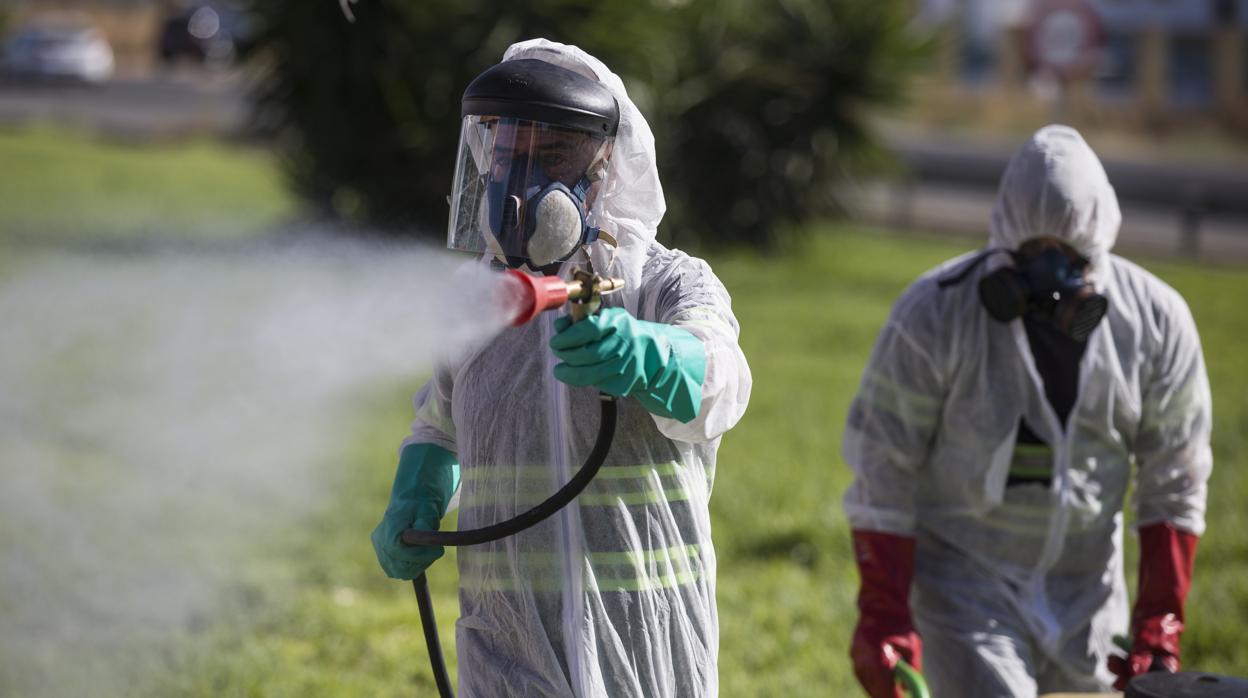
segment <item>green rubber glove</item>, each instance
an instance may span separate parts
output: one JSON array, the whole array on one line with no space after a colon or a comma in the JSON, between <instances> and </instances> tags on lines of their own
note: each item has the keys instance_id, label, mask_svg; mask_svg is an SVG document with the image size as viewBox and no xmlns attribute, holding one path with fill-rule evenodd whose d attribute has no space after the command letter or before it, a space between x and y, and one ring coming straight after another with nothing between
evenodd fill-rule
<instances>
[{"instance_id":1,"label":"green rubber glove","mask_svg":"<svg viewBox=\"0 0 1248 698\"><path fill-rule=\"evenodd\" d=\"M459 484L459 466L454 455L445 449L427 442L407 445L401 453L391 494L391 498L382 520L373 532L371 538L379 563L388 576L397 579L414 579L445 553L442 546L404 546L399 537L408 527L423 530L437 530L451 498Z\"/></svg>"},{"instance_id":2,"label":"green rubber glove","mask_svg":"<svg viewBox=\"0 0 1248 698\"><path fill-rule=\"evenodd\" d=\"M619 397L635 397L650 413L687 423L696 417L700 407L706 363L705 351L701 341L687 330L671 325L637 320L622 308L608 308L575 324L568 315L558 318L555 323L556 334L549 343L555 354L562 362L555 367L554 374L557 379L573 386L593 386L605 393Z\"/></svg>"}]
</instances>

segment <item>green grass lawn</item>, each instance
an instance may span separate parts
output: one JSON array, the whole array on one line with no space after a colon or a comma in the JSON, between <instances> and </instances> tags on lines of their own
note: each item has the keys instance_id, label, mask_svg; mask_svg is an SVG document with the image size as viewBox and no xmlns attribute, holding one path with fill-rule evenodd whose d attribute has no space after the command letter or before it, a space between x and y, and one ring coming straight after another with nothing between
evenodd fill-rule
<instances>
[{"instance_id":1,"label":"green grass lawn","mask_svg":"<svg viewBox=\"0 0 1248 698\"><path fill-rule=\"evenodd\" d=\"M875 335L893 299L920 272L966 248L943 241L831 226L819 231L807 249L759 263L744 255L719 258L714 265L732 292L744 346L754 372L755 389L745 421L724 439L714 504L717 549L721 551L720 608L723 623L721 678L733 695L842 695L851 689L852 676L845 657L852 628L856 580L839 500L850 478L838 451L845 413ZM1239 347L1248 336L1248 317L1238 308L1248 293L1248 273L1183 265L1145 263L1187 297L1201 329L1215 400L1215 472L1210 486L1209 527L1199 554L1184 644L1187 666L1215 672L1248 675L1241 620L1248 617L1248 516L1241 500L1248 484L1242 472L1248 427L1248 354ZM1128 541L1129 569L1134 570L1134 542Z\"/></svg>"},{"instance_id":2,"label":"green grass lawn","mask_svg":"<svg viewBox=\"0 0 1248 698\"><path fill-rule=\"evenodd\" d=\"M851 696L856 687L846 657L854 616L856 582L840 500L849 476L839 452L843 419L874 337L893 299L919 272L960 251L958 244L829 224L800 250L761 260L747 253L716 256L714 266L732 292L756 386L745 420L723 440L713 501L714 535L720 561L718 598L721 623L721 687L725 696ZM188 665L177 681L156 692L167 695L412 695L433 695L411 587L380 578L366 540L385 501L392 472L394 441L407 425L407 393L413 384L376 397L375 419L362 429L345 461L359 466L356 477L344 480L343 500L285 554L299 570L299 582L271 600L264 622L219 628L220 644ZM1203 333L1215 395L1217 465L1210 493L1209 531L1203 540L1192 595L1185 646L1187 666L1215 672L1248 675L1241 620L1248 617L1248 559L1242 466L1248 422L1248 363L1238 344L1248 337L1248 318L1236 311L1237 300L1248 294L1248 273L1171 264L1150 264L1189 298ZM453 554L432 569L445 646L450 654L455 606Z\"/></svg>"},{"instance_id":3,"label":"green grass lawn","mask_svg":"<svg viewBox=\"0 0 1248 698\"><path fill-rule=\"evenodd\" d=\"M291 212L293 200L283 192L281 177L262 151L233 148L201 140L178 145L141 145L88 141L81 135L58 129L0 130L0 241L16 240L50 243L81 242L104 244L142 240L226 239L250 236Z\"/></svg>"},{"instance_id":4,"label":"green grass lawn","mask_svg":"<svg viewBox=\"0 0 1248 698\"><path fill-rule=\"evenodd\" d=\"M723 439L712 506L719 563L718 596L721 625L720 680L724 696L855 696L855 685L846 657L857 581L840 500L850 476L839 454L843 421L872 342L893 300L918 273L967 248L964 243L829 224L816 227L807 243L764 259L745 252L716 254L710 261L731 292L754 377L752 404L740 425ZM257 536L256 567L241 571L224 613L169 642L139 685L151 696L391 696L434 695L411 586L384 578L367 539L387 500L397 441L407 430L412 383L361 387L360 404L343 428L342 452L326 456L337 481L337 497L298 527ZM167 221L177 235L193 235L225 208L245 212L245 233L293 209L267 159L210 145L138 150L80 142L62 133L0 134L0 231L31 230L36 222L78 238L100 229L103 236L132 235L134 220ZM1215 397L1215 471L1210 490L1209 525L1198 559L1184 644L1187 667L1248 676L1248 651L1240 625L1248 616L1248 511L1243 504L1248 426L1248 316L1241 307L1248 294L1248 271L1144 262L1188 298L1201 329ZM455 671L453 625L456 614L454 552L430 570L448 662ZM8 167L12 156L24 158L21 177ZM220 197L211 207L200 198L206 190ZM152 210L152 218L128 216L135 209ZM76 162L96 163L77 173Z\"/></svg>"}]
</instances>

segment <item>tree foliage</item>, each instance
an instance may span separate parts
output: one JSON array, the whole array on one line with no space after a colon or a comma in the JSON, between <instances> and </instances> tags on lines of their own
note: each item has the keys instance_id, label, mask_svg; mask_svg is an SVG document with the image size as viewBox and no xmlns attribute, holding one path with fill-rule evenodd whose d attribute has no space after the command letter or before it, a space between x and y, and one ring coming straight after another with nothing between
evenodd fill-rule
<instances>
[{"instance_id":1,"label":"tree foliage","mask_svg":"<svg viewBox=\"0 0 1248 698\"><path fill-rule=\"evenodd\" d=\"M905 0L782 0L593 1L581 0L362 0L349 6L355 21L348 21L338 3L321 0L253 0L259 34L250 61L256 68L254 124L275 138L294 187L321 213L400 234L442 235L459 125L459 97L471 78L498 60L510 42L538 36L581 46L621 74L655 132L669 212L662 234L683 244L726 241L765 244L803 220L835 210L833 186L871 144L863 119L863 108L897 99L922 43L905 27Z\"/></svg>"},{"instance_id":2,"label":"tree foliage","mask_svg":"<svg viewBox=\"0 0 1248 698\"><path fill-rule=\"evenodd\" d=\"M904 80L923 51L923 44L906 26L905 2L746 1L698 0L686 8L684 40L674 42L671 73L653 81L661 86L653 109L662 124L663 182L672 193L670 222L680 228L676 238L768 244L780 234L811 218L836 212L835 185L873 153L873 143L865 122L866 108L895 101L903 94Z\"/></svg>"}]
</instances>

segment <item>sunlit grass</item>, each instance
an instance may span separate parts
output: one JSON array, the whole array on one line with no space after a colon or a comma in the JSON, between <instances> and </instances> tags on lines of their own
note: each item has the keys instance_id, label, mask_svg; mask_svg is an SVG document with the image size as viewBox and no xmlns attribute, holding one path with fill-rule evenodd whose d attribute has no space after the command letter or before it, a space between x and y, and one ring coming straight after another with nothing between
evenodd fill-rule
<instances>
[{"instance_id":1,"label":"sunlit grass","mask_svg":"<svg viewBox=\"0 0 1248 698\"><path fill-rule=\"evenodd\" d=\"M272 565L253 576L247 588L236 593L233 610L223 613L216 624L188 640L168 671L156 679L149 696L403 696L436 694L426 657L424 640L411 584L387 579L377 566L368 537L387 501L399 435L405 432L410 419L403 409L414 386L393 386L364 401L352 440L332 460L339 494L336 502L298 528L277 532L263 544ZM457 609L454 551L449 551L430 576L449 671L456 671L453 630Z\"/></svg>"},{"instance_id":2,"label":"sunlit grass","mask_svg":"<svg viewBox=\"0 0 1248 698\"><path fill-rule=\"evenodd\" d=\"M198 240L229 240L253 235L292 212L294 199L284 191L281 177L267 154L261 150L200 141L174 145L140 145L93 141L67 130L38 128L0 131L0 241L118 243L145 239L178 240L193 236Z\"/></svg>"},{"instance_id":3,"label":"sunlit grass","mask_svg":"<svg viewBox=\"0 0 1248 698\"><path fill-rule=\"evenodd\" d=\"M876 333L892 301L918 273L963 250L964 245L828 225L803 248L765 260L746 253L721 255L712 262L731 291L756 385L747 418L723 440L713 499L714 537L719 557L718 596L721 627L721 693L726 696L852 696L857 689L846 656L855 613L853 601L857 583L839 499L850 478L838 451L845 413ZM199 685L229 686L254 695L293 695L292 685L324 695L350 695L362 685L373 695L433 694L410 586L381 579L366 538L385 503L397 440L407 423L406 395L376 401L377 420L352 448L351 473L340 504L286 554L299 569L301 582L270 623L247 635L244 653L221 649L191 671L210 683L189 685L184 695L208 695ZM1248 337L1248 320L1233 307L1248 291L1248 273L1166 264L1153 266L1188 297L1202 329L1215 391L1217 467L1210 496L1209 532L1202 543L1185 640L1187 666L1223 673L1248 674L1248 656L1239 622L1248 615L1248 547L1242 502L1244 433L1248 430L1248 365L1237 344ZM449 558L432 568L445 644L453 643L455 568ZM342 587L354 589L355 606L335 606L335 595Z\"/></svg>"},{"instance_id":4,"label":"sunlit grass","mask_svg":"<svg viewBox=\"0 0 1248 698\"><path fill-rule=\"evenodd\" d=\"M831 225L819 228L808 243L768 258L745 252L716 254L710 261L731 292L754 377L754 391L747 417L723 441L712 502L721 628L720 679L723 696L836 696L857 694L846 656L854 618L856 581L840 499L850 477L839 453L843 420L876 333L894 299L918 273L966 249L966 244ZM154 696L403 696L434 694L411 585L387 579L377 566L367 537L386 504L399 439L407 430L411 385L362 386L359 404L345 406L341 450L324 457L338 484L335 500L296 527L257 533L253 567L240 571L222 613L197 624L152 657L143 693ZM44 235L59 240L128 239L133 236L245 235L260 229L294 208L269 160L259 154L208 144L169 148L133 148L87 142L56 132L0 133L0 239ZM1248 272L1173 264L1147 264L1187 296L1201 330L1215 395L1215 473L1210 491L1209 530L1201 544L1185 639L1186 666L1229 674L1248 675L1248 652L1240 626L1248 613L1248 510L1243 504L1248 426L1248 318L1241 306L1248 293ZM455 568L453 551L430 571L448 662L454 672Z\"/></svg>"}]
</instances>

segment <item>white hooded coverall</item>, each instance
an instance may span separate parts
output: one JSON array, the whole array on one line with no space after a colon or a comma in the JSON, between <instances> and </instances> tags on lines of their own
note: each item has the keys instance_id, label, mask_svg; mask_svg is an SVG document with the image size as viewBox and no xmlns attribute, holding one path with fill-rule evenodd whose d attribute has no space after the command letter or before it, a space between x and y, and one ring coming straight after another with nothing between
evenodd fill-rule
<instances>
[{"instance_id":1,"label":"white hooded coverall","mask_svg":"<svg viewBox=\"0 0 1248 698\"><path fill-rule=\"evenodd\" d=\"M456 627L459 695L469 698L596 696L651 698L717 695L718 623L715 602L715 562L708 506L720 438L744 413L752 383L727 292L705 262L660 245L654 239L665 205L656 167L653 135L616 75L580 49L539 39L510 46L503 60L537 57L605 83L620 103L621 120L604 187L590 213L590 223L610 233L618 242L596 241L587 251L595 272L625 279L625 291L604 297L604 305L625 307L635 318L681 326L702 340L707 362L698 416L688 424L650 414L634 399L621 399L613 445L600 473L574 502L541 524L500 542L459 548L460 617ZM570 479L587 457L598 431L600 409L597 389L569 387L553 378L554 357L549 347L556 313L544 313L529 324L508 329L475 351L438 362L433 379L415 397L416 417L407 443L433 443L456 453L461 467L459 527L467 529L493 524L533 507ZM562 275L586 260L580 253L563 266Z\"/></svg>"},{"instance_id":2,"label":"white hooded coverall","mask_svg":"<svg viewBox=\"0 0 1248 698\"><path fill-rule=\"evenodd\" d=\"M1198 535L1203 531L1207 481L1212 467L1210 392L1196 326L1181 296L1143 268L1110 254L1121 220L1116 198L1098 159L1075 130L1052 125L1041 130L1012 158L1003 176L991 223L991 246L1015 249L1028 238L1050 236L1063 240L1091 261L1090 278L1109 303L1107 315L1089 337L1080 365L1078 396L1064 426L1046 397L1021 318L1005 323L992 320L978 298L978 279L1009 260L1006 254L994 255L961 283L940 288L937 281L955 274L971 256L957 257L918 279L896 303L879 336L848 419L843 453L855 476L843 503L852 528L916 537L916 571L909 604L923 644L923 670L935 696L1035 696L1038 692L1107 690L1113 680L1105 666L1113 634L1127 634L1128 608L1122 561L1123 504L1132 471L1136 470L1136 524L1164 522ZM1012 469L1035 468L1034 446L1015 448L1021 421L1048 446L1051 485L1006 485Z\"/></svg>"}]
</instances>

